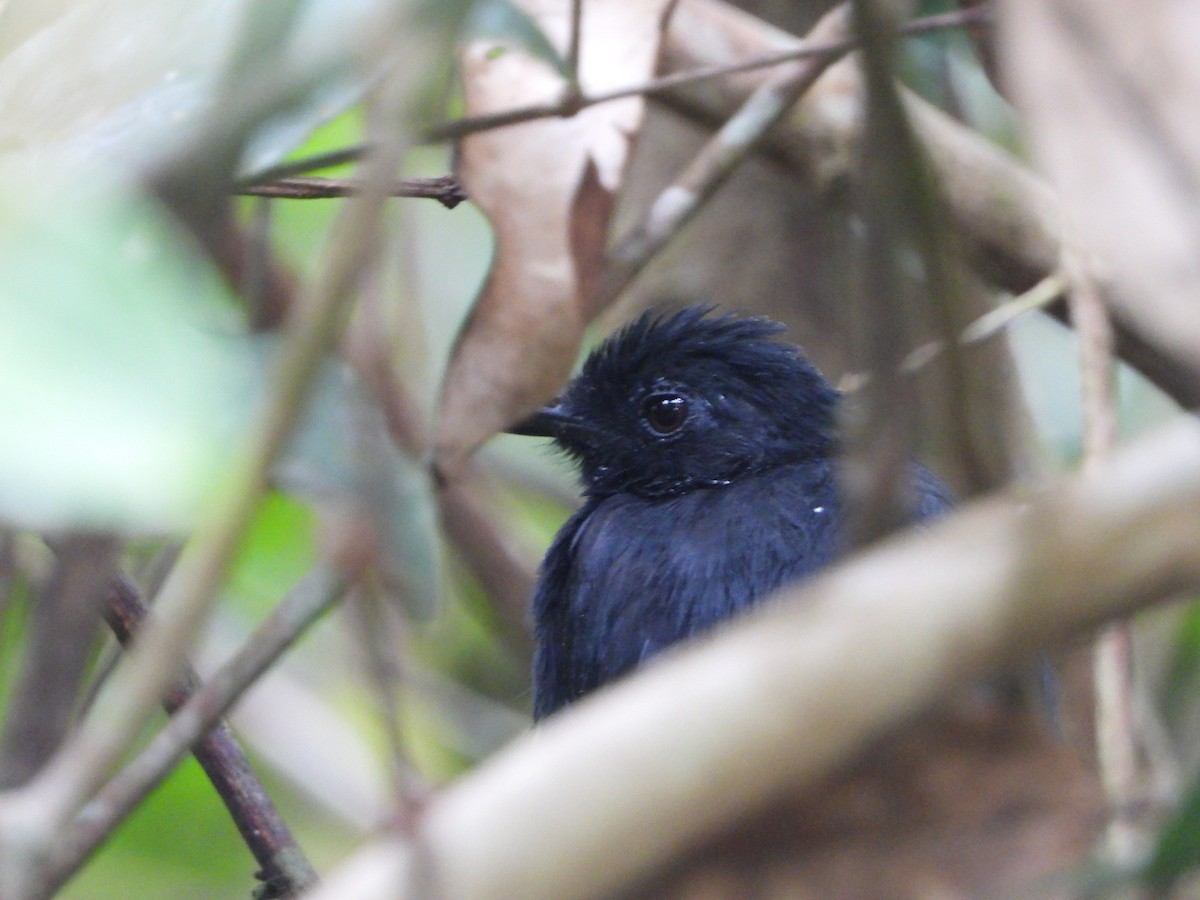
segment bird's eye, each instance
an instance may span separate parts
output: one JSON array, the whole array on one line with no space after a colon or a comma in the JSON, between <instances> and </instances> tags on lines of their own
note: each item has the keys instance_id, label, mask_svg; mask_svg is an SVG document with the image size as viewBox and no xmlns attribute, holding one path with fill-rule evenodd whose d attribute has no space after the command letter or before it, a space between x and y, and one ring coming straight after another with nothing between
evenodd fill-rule
<instances>
[{"instance_id":1,"label":"bird's eye","mask_svg":"<svg viewBox=\"0 0 1200 900\"><path fill-rule=\"evenodd\" d=\"M688 402L685 398L673 393L659 393L648 396L642 406L643 417L652 430L661 435L667 435L678 431L686 421L688 413Z\"/></svg>"}]
</instances>

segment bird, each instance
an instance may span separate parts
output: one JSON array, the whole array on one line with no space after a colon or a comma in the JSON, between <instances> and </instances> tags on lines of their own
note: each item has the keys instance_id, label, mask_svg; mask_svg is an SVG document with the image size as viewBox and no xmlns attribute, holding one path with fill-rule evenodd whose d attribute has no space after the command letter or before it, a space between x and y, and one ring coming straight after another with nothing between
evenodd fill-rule
<instances>
[{"instance_id":1,"label":"bird","mask_svg":"<svg viewBox=\"0 0 1200 900\"><path fill-rule=\"evenodd\" d=\"M585 501L556 535L540 567L532 601L534 638L533 715L539 721L628 673L672 645L704 633L758 604L782 585L805 578L835 560L842 543L844 509L836 473L838 392L797 347L776 339L785 327L767 318L720 314L711 306L689 306L675 312L647 311L600 344L555 401L508 429L511 433L548 438L577 465ZM912 520L926 522L952 506L951 493L927 468L912 463Z\"/></svg>"}]
</instances>

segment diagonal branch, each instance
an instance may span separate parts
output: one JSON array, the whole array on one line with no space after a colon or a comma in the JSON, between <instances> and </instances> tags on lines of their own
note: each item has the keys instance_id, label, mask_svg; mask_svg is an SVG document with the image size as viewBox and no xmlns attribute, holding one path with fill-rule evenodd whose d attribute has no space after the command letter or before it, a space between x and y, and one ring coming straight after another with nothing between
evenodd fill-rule
<instances>
[{"instance_id":1,"label":"diagonal branch","mask_svg":"<svg viewBox=\"0 0 1200 900\"><path fill-rule=\"evenodd\" d=\"M219 721L210 733L195 744L192 752L226 806L241 836L262 869L258 876L267 889L261 898L291 897L315 885L317 880L315 872L270 798L228 725ZM126 578L118 577L110 581L105 618L120 643L127 647L150 613L135 588ZM176 713L201 687L200 677L188 666L181 679L164 697L163 706L170 715ZM118 823L111 820L103 826L92 831L98 837L106 837Z\"/></svg>"},{"instance_id":2,"label":"diagonal branch","mask_svg":"<svg viewBox=\"0 0 1200 900\"><path fill-rule=\"evenodd\" d=\"M190 749L216 726L243 694L297 639L339 599L347 586L344 576L318 567L285 598L253 633L242 648L203 685L196 687L187 698L180 694L174 699L182 701L165 727L137 757L106 785L57 839L43 884L44 896L65 882L106 838L187 755ZM289 846L282 832L276 831L273 836L265 836L261 849L269 863L257 856L269 875L283 870L296 884L308 884L311 869L293 845ZM264 812L256 800L244 823L253 829ZM230 746L217 731L215 751L230 760ZM255 790L253 784L243 780L233 791ZM198 759L201 754L208 741L195 749ZM115 587L115 600L121 602L120 587Z\"/></svg>"},{"instance_id":3,"label":"diagonal branch","mask_svg":"<svg viewBox=\"0 0 1200 900\"><path fill-rule=\"evenodd\" d=\"M711 640L682 650L555 718L460 781L429 806L416 845L384 838L364 848L311 895L314 900L431 896L503 896L565 900L616 893L702 838L781 797L817 783L875 735L931 703L948 689L1004 668L1046 642L1057 641L1200 582L1200 428L1185 419L1115 454L1099 479L1067 478L1032 502L1024 494L981 501L928 529L897 536L781 595Z\"/></svg>"}]
</instances>

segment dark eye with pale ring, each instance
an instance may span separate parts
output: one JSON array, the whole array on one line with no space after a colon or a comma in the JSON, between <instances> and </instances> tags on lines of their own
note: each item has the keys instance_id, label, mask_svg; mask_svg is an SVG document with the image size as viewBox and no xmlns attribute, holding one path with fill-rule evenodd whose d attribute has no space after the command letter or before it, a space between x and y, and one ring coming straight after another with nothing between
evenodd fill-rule
<instances>
[{"instance_id":1,"label":"dark eye with pale ring","mask_svg":"<svg viewBox=\"0 0 1200 900\"><path fill-rule=\"evenodd\" d=\"M685 424L688 413L688 402L686 398L674 393L657 393L649 396L643 401L642 412L645 421L654 432L660 435L669 435L679 430Z\"/></svg>"}]
</instances>

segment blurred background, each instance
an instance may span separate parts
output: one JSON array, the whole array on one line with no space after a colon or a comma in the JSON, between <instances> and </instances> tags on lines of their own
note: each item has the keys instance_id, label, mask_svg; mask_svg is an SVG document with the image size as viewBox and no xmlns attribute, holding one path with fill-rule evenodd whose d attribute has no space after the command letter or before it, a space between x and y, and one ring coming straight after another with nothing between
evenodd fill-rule
<instances>
[{"instance_id":1,"label":"blurred background","mask_svg":"<svg viewBox=\"0 0 1200 900\"><path fill-rule=\"evenodd\" d=\"M241 196L223 213L196 199L255 181L280 165L377 141L380 98L364 102L390 52L371 37L388 3L290 2L271 12L234 0L197 4L10 0L0 6L0 344L5 348L0 403L6 437L0 450L0 702L9 703L27 663L34 610L57 570L46 536L104 533L119 537L119 566L150 598L210 499L219 493L264 402L281 342L278 296L302 296L328 272L344 200ZM203 677L242 647L253 630L315 566L364 556L372 571L251 688L229 719L257 772L316 869L323 872L397 813L396 790L423 792L450 781L529 728L528 643L521 604L537 561L577 500L572 471L542 440L496 436L476 454L464 501L450 513L428 473L428 435L455 342L489 274L494 230L472 201L448 208L431 199L389 199L378 235L379 253L357 285L365 300L348 318L341 354L327 354L226 577L193 662ZM853 393L860 372L847 333L844 307L858 227L837 176L824 181L768 155L750 160L632 287L587 330L585 348L647 305L702 301L778 319L832 379ZM136 810L61 893L65 898L246 896L255 864L202 770L189 758ZM1014 377L1005 410L1016 459L1008 474L1033 488L1049 473L1076 467L1082 449L1076 338L1049 315L1020 315L987 350L999 380ZM529 41L528 24L503 0L456 0L419 6L414 19L429 45L407 75L422 84L401 101L408 136L401 146L404 177L439 177L454 171L453 148L414 136L465 111L451 68L457 46L474 39ZM903 40L897 67L906 88L999 147L1023 156L1014 115L985 72L971 37L954 28ZM683 98L650 102L610 233L624 234L711 132ZM1185 744L1197 664L1196 613L1176 608L1147 623L1146 685ZM1176 413L1176 404L1124 365L1118 376L1117 411L1122 437L1140 433ZM746 3L743 9L801 36L832 3ZM111 635L89 637L77 711L85 709L119 651ZM380 353L403 385L399 419L413 424L405 447L369 374ZM924 457L965 496L980 487L960 480L929 414L919 437ZM1020 292L976 279L980 314ZM320 170L328 179L362 176L357 161ZM914 16L956 11L954 3L922 2Z\"/></svg>"}]
</instances>

